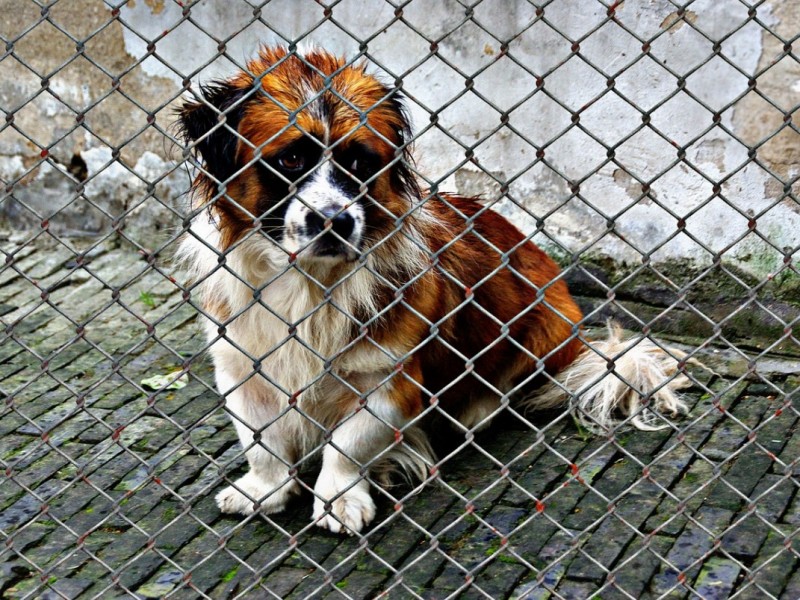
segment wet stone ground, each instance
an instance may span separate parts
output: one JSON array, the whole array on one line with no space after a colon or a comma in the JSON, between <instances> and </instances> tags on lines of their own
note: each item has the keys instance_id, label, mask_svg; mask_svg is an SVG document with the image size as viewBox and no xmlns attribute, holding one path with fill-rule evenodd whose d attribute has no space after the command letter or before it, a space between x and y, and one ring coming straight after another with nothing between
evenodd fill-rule
<instances>
[{"instance_id":1,"label":"wet stone ground","mask_svg":"<svg viewBox=\"0 0 800 600\"><path fill-rule=\"evenodd\" d=\"M693 412L671 429L596 437L579 430L566 414L533 416L534 429L509 414L473 439L460 433L437 434L442 458L437 475L416 495L406 488L374 489L380 512L364 536L340 537L310 526L311 494L302 495L285 514L241 519L219 514L212 496L244 468L239 446L216 393L192 303L171 280L166 259L147 257L129 248L100 245L79 259L71 248L42 240L30 245L4 244L7 259L0 271L0 309L3 331L0 347L0 467L0 594L4 598L298 598L451 597L474 598L799 598L800 456L798 361L773 355L755 360L720 343L705 347L699 357L718 374L693 369L698 384L687 393ZM141 380L182 370L189 372L188 385L178 390L147 391ZM314 465L300 475L312 483Z\"/></svg>"}]
</instances>

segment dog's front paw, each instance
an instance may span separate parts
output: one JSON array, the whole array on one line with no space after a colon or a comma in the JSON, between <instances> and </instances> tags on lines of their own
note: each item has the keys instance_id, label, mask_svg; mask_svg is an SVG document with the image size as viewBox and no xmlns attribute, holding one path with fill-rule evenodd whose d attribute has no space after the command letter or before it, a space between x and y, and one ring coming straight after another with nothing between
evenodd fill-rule
<instances>
[{"instance_id":1,"label":"dog's front paw","mask_svg":"<svg viewBox=\"0 0 800 600\"><path fill-rule=\"evenodd\" d=\"M342 493L334 481L324 481L322 474L315 488L316 499L314 503L313 520L317 526L326 528L335 533L345 532L352 535L360 531L374 519L376 512L376 506L370 495L368 483L364 480L360 481Z\"/></svg>"},{"instance_id":2,"label":"dog's front paw","mask_svg":"<svg viewBox=\"0 0 800 600\"><path fill-rule=\"evenodd\" d=\"M295 481L273 483L260 478L250 472L230 486L218 493L215 500L222 513L249 515L258 510L267 514L277 513L283 510L292 495L299 493L299 486Z\"/></svg>"}]
</instances>

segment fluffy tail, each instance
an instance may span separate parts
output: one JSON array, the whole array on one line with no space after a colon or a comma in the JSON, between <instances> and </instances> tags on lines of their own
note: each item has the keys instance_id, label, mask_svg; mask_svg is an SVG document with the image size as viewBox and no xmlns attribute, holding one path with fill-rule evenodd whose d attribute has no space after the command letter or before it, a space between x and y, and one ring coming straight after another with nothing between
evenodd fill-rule
<instances>
[{"instance_id":1,"label":"fluffy tail","mask_svg":"<svg viewBox=\"0 0 800 600\"><path fill-rule=\"evenodd\" d=\"M425 432L419 427L414 425L403 430L403 443L396 445L371 467L370 474L384 487L392 487L398 480L414 485L427 479L430 467L437 463L435 455Z\"/></svg>"},{"instance_id":2,"label":"fluffy tail","mask_svg":"<svg viewBox=\"0 0 800 600\"><path fill-rule=\"evenodd\" d=\"M559 407L569 400L572 413L581 425L593 432L605 432L618 425L625 418L638 429L655 430L666 426L663 419L655 413L667 414L673 417L689 412L687 405L675 391L691 386L690 379L679 372L679 360L687 357L684 352L672 349L668 352L647 339L624 338L619 324L608 322L608 339L594 342L580 354L576 360L555 376L554 380L523 401L522 406L526 409L541 409ZM690 363L701 364L694 359L688 359ZM643 401L643 396L649 396L649 401Z\"/></svg>"}]
</instances>

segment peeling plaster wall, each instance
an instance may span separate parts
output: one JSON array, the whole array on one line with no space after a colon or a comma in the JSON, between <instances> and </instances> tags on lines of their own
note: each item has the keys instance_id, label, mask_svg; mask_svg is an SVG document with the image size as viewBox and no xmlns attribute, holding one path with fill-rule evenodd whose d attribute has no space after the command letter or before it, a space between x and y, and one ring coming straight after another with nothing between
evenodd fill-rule
<instances>
[{"instance_id":1,"label":"peeling plaster wall","mask_svg":"<svg viewBox=\"0 0 800 600\"><path fill-rule=\"evenodd\" d=\"M763 279L781 267L784 251L800 245L800 206L786 191L799 192L800 134L785 125L782 111L795 111L800 93L800 64L783 56L783 43L753 21L743 27L748 8L736 0L695 0L684 18L721 44L725 58L710 59L713 44L679 18L667 0L626 0L615 10L622 28L610 22L580 41L580 53L600 70L615 75L614 92L595 99L607 86L607 78L570 53L571 43L542 21L528 27L537 10L526 1L485 0L474 7L474 21L464 21L464 8L452 0L412 0L398 22L388 2L346 0L335 5L329 21L313 0L274 0L261 9L252 25L254 10L247 2L203 0L191 9L191 21L182 21L182 7L167 0L92 1L72 0L53 6L51 19L77 38L84 38L110 19L113 6L119 6L119 17L85 44L84 55L72 60L76 45L49 22L38 25L14 43L14 56L0 60L0 106L14 114L12 126L0 131L0 177L15 186L0 208L5 227L39 227L43 218L55 232L102 234L115 225L151 244L156 233L180 226L181 195L189 185L186 173L174 166L182 154L167 138L175 100L185 85L229 74L263 43L295 39L312 30L306 39L348 56L358 52L357 36L368 41L369 55L385 68L384 77L401 80L416 124L418 169L435 188L484 197L528 232L542 219L545 231L536 240L563 256L576 252L618 264L641 264L643 252L656 264L680 264L690 270L711 264L715 252L744 272ZM573 40L582 38L604 19L606 8L597 1L557 0L545 7L546 21ZM800 31L800 5L792 0L774 0L758 5L757 18L786 39ZM2 36L14 40L39 18L34 3L0 0ZM748 89L748 77L775 63L756 83L775 107L752 91L728 106ZM641 57L641 43L624 28L644 39L655 37L648 56ZM643 125L641 114L631 103L646 111L663 138ZM437 56L427 58L431 45L408 26L439 42ZM748 160L748 146L758 146L757 161L740 168ZM503 57L499 41L519 33ZM683 91L668 70L688 75ZM41 162L41 147L47 147L55 165ZM588 105L575 128L570 113ZM602 143L615 149L611 162ZM32 216L15 199L37 210ZM543 78L537 92L537 79L519 64ZM608 218L617 219L612 233L608 231ZM716 110L722 111L717 125L711 118ZM676 147L687 146L683 162ZM213 60L221 46L226 56ZM85 187L74 183L89 176Z\"/></svg>"}]
</instances>

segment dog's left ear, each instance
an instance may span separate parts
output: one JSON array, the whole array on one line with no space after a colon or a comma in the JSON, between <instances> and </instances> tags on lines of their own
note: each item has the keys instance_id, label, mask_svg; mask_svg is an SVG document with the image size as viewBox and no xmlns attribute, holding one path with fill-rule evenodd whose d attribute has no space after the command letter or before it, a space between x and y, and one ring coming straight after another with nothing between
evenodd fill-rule
<instances>
[{"instance_id":1,"label":"dog's left ear","mask_svg":"<svg viewBox=\"0 0 800 600\"><path fill-rule=\"evenodd\" d=\"M397 128L396 132L400 141L401 159L391 172L392 182L396 189L408 197L415 199L421 198L421 191L415 175L415 164L413 158L412 147L413 135L410 117L403 94L395 87L387 100L392 109L396 114L401 125Z\"/></svg>"},{"instance_id":2,"label":"dog's left ear","mask_svg":"<svg viewBox=\"0 0 800 600\"><path fill-rule=\"evenodd\" d=\"M196 148L203 159L206 171L215 179L215 185L228 180L236 170L235 154L239 137L237 130L243 111L244 98L248 90L237 88L227 82L217 82L201 87L202 101L184 103L178 110L178 125L185 143L196 142Z\"/></svg>"}]
</instances>

